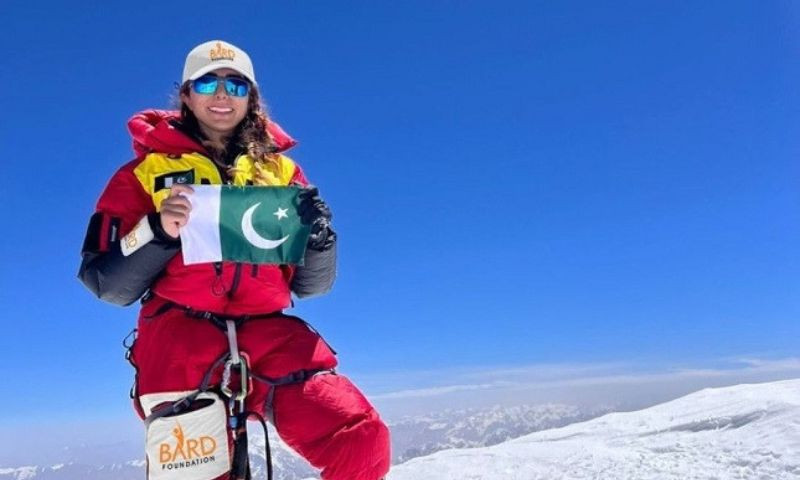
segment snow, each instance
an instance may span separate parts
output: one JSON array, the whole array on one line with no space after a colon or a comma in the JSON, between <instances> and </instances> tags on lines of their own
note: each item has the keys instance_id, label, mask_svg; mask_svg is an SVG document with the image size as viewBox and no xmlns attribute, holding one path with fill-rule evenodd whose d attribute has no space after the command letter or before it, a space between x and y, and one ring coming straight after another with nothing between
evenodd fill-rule
<instances>
[{"instance_id":1,"label":"snow","mask_svg":"<svg viewBox=\"0 0 800 480\"><path fill-rule=\"evenodd\" d=\"M25 467L11 468L0 468L0 475L7 475L11 476L16 480L25 480L30 479L36 476L37 474L38 467L34 466L23 466Z\"/></svg>"},{"instance_id":2,"label":"snow","mask_svg":"<svg viewBox=\"0 0 800 480\"><path fill-rule=\"evenodd\" d=\"M662 479L800 479L800 379L780 382L703 390L671 402L635 412L609 414L596 419L559 428L535 433L491 447L449 450L411 460L392 469L388 480L456 479L461 480L517 480L611 478Z\"/></svg>"}]
</instances>

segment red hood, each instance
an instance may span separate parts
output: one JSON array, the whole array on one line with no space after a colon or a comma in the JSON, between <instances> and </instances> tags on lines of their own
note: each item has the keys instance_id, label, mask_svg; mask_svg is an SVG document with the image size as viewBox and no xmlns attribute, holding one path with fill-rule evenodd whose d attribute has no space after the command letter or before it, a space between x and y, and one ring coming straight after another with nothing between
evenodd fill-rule
<instances>
[{"instance_id":1,"label":"red hood","mask_svg":"<svg viewBox=\"0 0 800 480\"><path fill-rule=\"evenodd\" d=\"M195 141L170 124L170 121L179 119L179 111L155 110L145 110L134 115L128 122L128 128L133 140L133 147L138 157L154 151L170 154L180 154L190 152L203 152L204 148ZM285 151L298 143L283 130L276 122L269 122L268 131L277 145L279 152Z\"/></svg>"}]
</instances>

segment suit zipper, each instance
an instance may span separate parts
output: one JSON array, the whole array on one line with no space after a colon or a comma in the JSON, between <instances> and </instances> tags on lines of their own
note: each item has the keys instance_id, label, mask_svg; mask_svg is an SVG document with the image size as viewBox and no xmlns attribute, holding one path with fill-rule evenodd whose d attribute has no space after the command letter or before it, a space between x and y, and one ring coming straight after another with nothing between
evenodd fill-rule
<instances>
[{"instance_id":1,"label":"suit zipper","mask_svg":"<svg viewBox=\"0 0 800 480\"><path fill-rule=\"evenodd\" d=\"M212 288L212 292L217 295L225 294L225 287L222 281L222 262L215 262L214 265L216 275L216 279ZM232 180L219 164L207 156L200 154L200 155L208 160L214 167L220 176L221 184L226 185L232 185ZM231 288L226 292L228 297L232 297L238 287L240 281L242 264L237 262L235 266L234 274L231 285ZM233 166L237 163L239 156L234 159ZM223 291L218 291L220 286Z\"/></svg>"},{"instance_id":2,"label":"suit zipper","mask_svg":"<svg viewBox=\"0 0 800 480\"><path fill-rule=\"evenodd\" d=\"M232 297L237 289L240 281L242 266L242 264L236 261L235 266L234 274L230 290L228 292L228 297Z\"/></svg>"},{"instance_id":3,"label":"suit zipper","mask_svg":"<svg viewBox=\"0 0 800 480\"><path fill-rule=\"evenodd\" d=\"M221 296L225 294L226 287L225 286L222 278L223 266L222 262L214 262L213 267L215 271L215 279L212 285L212 293L216 296Z\"/></svg>"},{"instance_id":4,"label":"suit zipper","mask_svg":"<svg viewBox=\"0 0 800 480\"><path fill-rule=\"evenodd\" d=\"M233 185L233 178L229 177L229 176L226 170L211 158L201 154L204 158L208 160L215 168L220 176L221 184L226 185ZM241 153L234 159L230 166L235 166L242 155Z\"/></svg>"}]
</instances>

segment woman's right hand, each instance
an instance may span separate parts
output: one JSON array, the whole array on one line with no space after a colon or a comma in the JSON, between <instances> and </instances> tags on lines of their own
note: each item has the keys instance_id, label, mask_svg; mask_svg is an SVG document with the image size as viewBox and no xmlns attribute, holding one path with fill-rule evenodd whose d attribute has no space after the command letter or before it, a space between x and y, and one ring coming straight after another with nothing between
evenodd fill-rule
<instances>
[{"instance_id":1,"label":"woman's right hand","mask_svg":"<svg viewBox=\"0 0 800 480\"><path fill-rule=\"evenodd\" d=\"M188 185L176 184L171 187L169 196L161 202L160 216L161 226L166 233L173 238L177 239L179 236L179 229L184 226L188 221L191 210L191 203L183 194L191 194L194 190Z\"/></svg>"}]
</instances>

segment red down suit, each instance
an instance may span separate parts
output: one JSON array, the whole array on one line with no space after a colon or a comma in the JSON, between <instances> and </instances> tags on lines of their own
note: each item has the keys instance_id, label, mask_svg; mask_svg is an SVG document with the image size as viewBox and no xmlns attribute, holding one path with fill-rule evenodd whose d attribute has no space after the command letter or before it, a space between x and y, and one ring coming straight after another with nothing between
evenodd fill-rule
<instances>
[{"instance_id":1,"label":"red down suit","mask_svg":"<svg viewBox=\"0 0 800 480\"><path fill-rule=\"evenodd\" d=\"M233 159L235 169L232 175L210 160L200 142L184 131L177 112L150 110L135 115L128 123L137 157L116 172L101 195L84 241L79 279L101 299L126 306L143 296L135 340L129 357L137 372L133 394L136 411L144 418L158 405L177 400L199 387L208 368L229 349L226 334L215 324L196 315L198 311L230 316L253 316L240 324L237 334L239 347L249 361L252 373L271 378L299 377L302 381L273 386L254 381L246 402L247 408L269 418L284 441L321 471L323 480L376 480L386 475L390 462L389 432L379 415L353 383L333 370L337 365L335 353L319 334L304 321L281 312L291 305L291 292L301 298L324 293L331 287L335 273L335 247L320 252L308 250L303 266L263 265L223 262L187 266L182 263L179 240L172 239L161 228L157 210L174 183L251 185L257 165L243 152ZM296 143L273 122L268 129L279 150L275 161L259 174L273 185L308 184L302 170L284 152ZM120 245L141 222L147 223L154 237L129 255L122 254ZM220 372L213 373L211 384L220 383Z\"/></svg>"}]
</instances>

